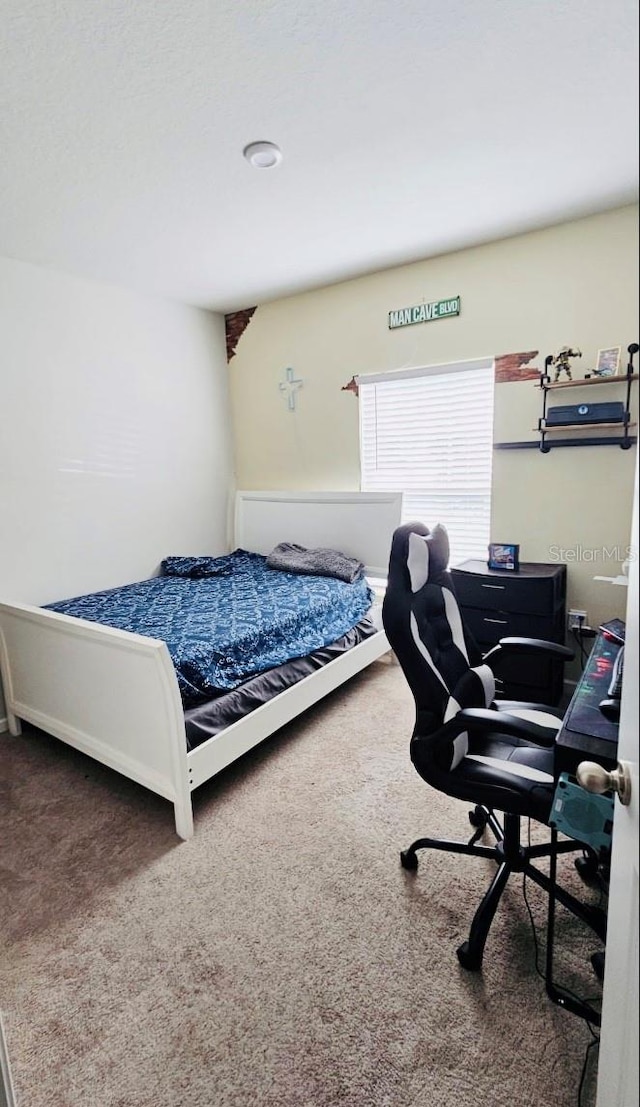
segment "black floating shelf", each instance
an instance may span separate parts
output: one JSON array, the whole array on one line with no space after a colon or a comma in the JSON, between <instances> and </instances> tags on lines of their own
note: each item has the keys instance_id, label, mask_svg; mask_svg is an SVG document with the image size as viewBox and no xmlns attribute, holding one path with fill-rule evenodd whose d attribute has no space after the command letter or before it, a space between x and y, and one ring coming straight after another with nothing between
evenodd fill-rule
<instances>
[{"instance_id":1,"label":"black floating shelf","mask_svg":"<svg viewBox=\"0 0 640 1107\"><path fill-rule=\"evenodd\" d=\"M542 453L549 453L552 449L597 446L617 446L625 451L637 442L637 436L627 433L637 425L630 420L631 384L638 380L638 374L634 373L633 360L640 348L636 342L627 347L629 358L626 375L607 378L590 378L584 381L551 382L548 373L550 366L558 361L551 354L545 358L545 370L540 375L540 387L542 391L542 412L538 427L539 439L525 442L509 442L496 444L496 449L537 449ZM582 409L575 404L569 407L572 417L569 421L563 420L555 425L548 426L548 415L552 412L561 413L558 407L547 408L548 395L553 390L604 384L626 384L626 402L604 405L621 412L620 417L595 419L587 404ZM594 433L587 437L574 436L556 439L554 432L563 430L576 432L590 430ZM618 432L604 436L601 431L608 429ZM591 416L582 422L573 416Z\"/></svg>"},{"instance_id":2,"label":"black floating shelf","mask_svg":"<svg viewBox=\"0 0 640 1107\"><path fill-rule=\"evenodd\" d=\"M533 440L531 441L518 441L494 443L493 450L508 450L531 449L539 450L539 440Z\"/></svg>"},{"instance_id":3,"label":"black floating shelf","mask_svg":"<svg viewBox=\"0 0 640 1107\"><path fill-rule=\"evenodd\" d=\"M534 449L540 452L548 452L557 448L564 448L609 445L616 445L624 449L628 449L637 443L637 435L624 437L606 437L602 436L571 439L555 439L545 442L543 449L539 440L504 442L494 444L494 450L507 450Z\"/></svg>"}]
</instances>

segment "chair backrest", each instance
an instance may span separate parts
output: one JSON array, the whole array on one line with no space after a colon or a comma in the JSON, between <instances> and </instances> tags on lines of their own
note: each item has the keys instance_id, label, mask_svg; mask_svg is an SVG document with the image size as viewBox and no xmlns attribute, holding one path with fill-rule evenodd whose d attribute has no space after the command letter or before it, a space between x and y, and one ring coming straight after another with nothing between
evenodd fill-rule
<instances>
[{"instance_id":1,"label":"chair backrest","mask_svg":"<svg viewBox=\"0 0 640 1107\"><path fill-rule=\"evenodd\" d=\"M482 664L482 655L462 621L451 576L448 570L449 544L446 529L439 524L431 531L420 522L412 522L399 527L393 534L386 594L383 605L383 623L385 631L413 694L416 707L415 737L428 738L463 707L485 707L491 703L495 694L495 683L489 667ZM466 738L452 749L450 768L455 767L466 751Z\"/></svg>"}]
</instances>

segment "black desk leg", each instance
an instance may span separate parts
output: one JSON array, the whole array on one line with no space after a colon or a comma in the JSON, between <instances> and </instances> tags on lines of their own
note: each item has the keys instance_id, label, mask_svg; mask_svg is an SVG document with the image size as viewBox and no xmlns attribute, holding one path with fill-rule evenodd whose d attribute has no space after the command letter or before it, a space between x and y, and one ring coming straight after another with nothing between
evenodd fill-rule
<instances>
[{"instance_id":1,"label":"black desk leg","mask_svg":"<svg viewBox=\"0 0 640 1107\"><path fill-rule=\"evenodd\" d=\"M550 835L553 848L550 857L550 884L548 910L545 984L547 993L550 999L559 1006L579 1016L594 1026L601 1026L601 1015L588 1003L576 997L553 982L553 970L557 869L557 860L556 851L558 832L553 828Z\"/></svg>"}]
</instances>

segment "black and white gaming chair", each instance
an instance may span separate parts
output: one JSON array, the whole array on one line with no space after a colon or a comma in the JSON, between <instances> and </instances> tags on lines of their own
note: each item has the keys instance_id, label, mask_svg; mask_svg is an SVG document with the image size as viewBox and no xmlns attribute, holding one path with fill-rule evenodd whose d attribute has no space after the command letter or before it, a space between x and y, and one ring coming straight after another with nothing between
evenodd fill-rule
<instances>
[{"instance_id":1,"label":"black and white gaming chair","mask_svg":"<svg viewBox=\"0 0 640 1107\"><path fill-rule=\"evenodd\" d=\"M532 866L532 859L582 849L575 841L558 842L555 832L544 845L520 845L520 818L524 816L548 825L554 793L554 743L562 718L550 708L536 704L494 699L496 693L495 672L506 651L522 658L523 666L533 654L546 653L569 660L574 654L563 646L532 639L506 638L484 658L462 622L448 566L449 544L446 530L438 524L431 532L419 522L398 527L393 538L383 616L384 629L414 696L416 719L410 747L411 760L420 776L437 790L475 805L468 817L476 831L467 843L422 837L400 854L405 869L417 869L417 849L430 848L494 859L499 867L474 916L468 939L456 951L464 968L480 969L489 928L511 872L525 873L548 893L551 889L549 877ZM602 929L591 909L557 887L556 898L596 930ZM487 826L497 839L494 847L477 844ZM504 813L502 823L494 812Z\"/></svg>"}]
</instances>

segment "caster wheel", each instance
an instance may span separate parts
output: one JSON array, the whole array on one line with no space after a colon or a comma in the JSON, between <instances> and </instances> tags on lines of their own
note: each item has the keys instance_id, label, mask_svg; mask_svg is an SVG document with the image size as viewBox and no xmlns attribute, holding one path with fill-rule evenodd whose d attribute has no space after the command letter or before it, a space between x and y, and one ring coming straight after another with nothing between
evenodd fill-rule
<instances>
[{"instance_id":1,"label":"caster wheel","mask_svg":"<svg viewBox=\"0 0 640 1107\"><path fill-rule=\"evenodd\" d=\"M487 825L487 817L485 812L481 806L477 805L473 811L469 811L468 815L470 824L475 828L481 828Z\"/></svg>"},{"instance_id":2,"label":"caster wheel","mask_svg":"<svg viewBox=\"0 0 640 1107\"><path fill-rule=\"evenodd\" d=\"M460 963L463 968L469 971L480 971L482 964L482 957L470 954L469 949L469 943L465 941L458 948L456 952Z\"/></svg>"},{"instance_id":3,"label":"caster wheel","mask_svg":"<svg viewBox=\"0 0 640 1107\"><path fill-rule=\"evenodd\" d=\"M400 857L402 867L408 870L416 870L418 867L418 859L416 854L410 850L405 850L401 852Z\"/></svg>"},{"instance_id":4,"label":"caster wheel","mask_svg":"<svg viewBox=\"0 0 640 1107\"><path fill-rule=\"evenodd\" d=\"M589 855L585 857L576 858L574 862L575 867L581 878L587 883L591 883L596 880L598 873L598 861L594 856Z\"/></svg>"}]
</instances>

